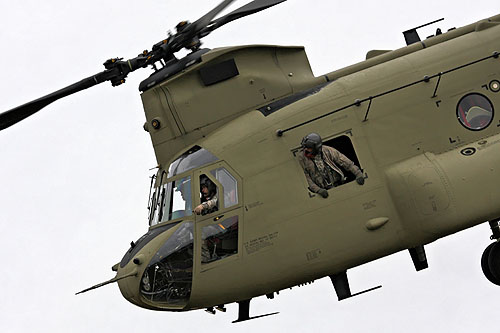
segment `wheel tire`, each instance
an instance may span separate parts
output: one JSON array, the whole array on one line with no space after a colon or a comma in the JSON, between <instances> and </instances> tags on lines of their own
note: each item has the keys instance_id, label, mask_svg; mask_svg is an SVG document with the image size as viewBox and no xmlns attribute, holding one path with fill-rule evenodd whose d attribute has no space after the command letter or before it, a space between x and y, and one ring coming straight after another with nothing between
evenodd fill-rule
<instances>
[{"instance_id":1,"label":"wheel tire","mask_svg":"<svg viewBox=\"0 0 500 333\"><path fill-rule=\"evenodd\" d=\"M495 276L490 269L489 260L490 255L492 248L498 243L492 243L487 247L483 253L481 260L481 266L484 274L487 279L492 283L500 286L500 280L495 277Z\"/></svg>"},{"instance_id":2,"label":"wheel tire","mask_svg":"<svg viewBox=\"0 0 500 333\"><path fill-rule=\"evenodd\" d=\"M488 261L488 263L489 269L493 276L495 277L496 281L500 281L500 244L499 242L495 242L489 252Z\"/></svg>"}]
</instances>

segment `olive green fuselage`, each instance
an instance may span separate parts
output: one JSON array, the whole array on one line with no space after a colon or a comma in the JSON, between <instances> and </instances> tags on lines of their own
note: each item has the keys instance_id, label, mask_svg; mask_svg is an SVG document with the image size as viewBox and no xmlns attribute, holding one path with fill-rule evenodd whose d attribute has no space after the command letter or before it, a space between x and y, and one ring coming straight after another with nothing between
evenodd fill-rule
<instances>
[{"instance_id":1,"label":"olive green fuselage","mask_svg":"<svg viewBox=\"0 0 500 333\"><path fill-rule=\"evenodd\" d=\"M195 144L217 156L219 165L231 171L238 180L238 204L205 216L191 215L177 220L194 222L192 286L188 303L177 307L150 303L139 294L141 275L160 246L176 231L177 226L161 234L138 252L143 256L140 265L132 261L118 270L119 275L138 268L137 277L123 279L119 283L123 295L135 304L153 309L184 310L209 307L252 298L343 271L396 252L428 243L450 234L500 216L500 128L500 116L493 111L493 118L483 130L470 130L459 121L457 105L464 96L473 93L486 97L496 110L500 105L500 92L490 85L500 78L500 59L491 55L500 49L500 15L390 52L383 52L360 63L319 77L313 76L302 48L284 48L272 46L252 46L212 50L201 57L201 61L142 94L147 123L160 167L159 176L178 157ZM367 178L363 187L353 182L331 189L326 199L309 191L305 176L297 160L302 136L312 132L319 133L324 141L347 137ZM239 217L237 254L210 264L202 264L201 229L222 215ZM220 63L234 58L239 74L207 86L200 77L200 69ZM157 177L157 186L187 175L193 179L193 204L200 203L196 191L199 175L211 169L209 164L175 176ZM304 96L296 95L278 107L274 102L315 87L319 88ZM157 130L151 124L155 118L162 125Z\"/></svg>"}]
</instances>

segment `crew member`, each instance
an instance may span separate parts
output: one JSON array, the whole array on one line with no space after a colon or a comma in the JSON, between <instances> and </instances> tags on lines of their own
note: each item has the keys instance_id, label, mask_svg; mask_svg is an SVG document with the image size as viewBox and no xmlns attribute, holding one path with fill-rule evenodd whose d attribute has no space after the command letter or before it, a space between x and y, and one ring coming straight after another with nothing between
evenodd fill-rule
<instances>
[{"instance_id":1,"label":"crew member","mask_svg":"<svg viewBox=\"0 0 500 333\"><path fill-rule=\"evenodd\" d=\"M205 175L201 175L200 180L201 204L196 207L193 211L198 215L205 215L213 212L218 210L218 203L216 185Z\"/></svg>"},{"instance_id":2,"label":"crew member","mask_svg":"<svg viewBox=\"0 0 500 333\"><path fill-rule=\"evenodd\" d=\"M304 171L309 187L312 192L320 194L324 198L328 198L328 189L343 184L346 179L342 169L351 173L356 177L356 180L359 185L364 185L364 179L362 171L347 157L332 147L322 145L322 140L319 134L315 133L310 133L304 137L301 143L302 149L299 153L298 158L301 165Z\"/></svg>"}]
</instances>

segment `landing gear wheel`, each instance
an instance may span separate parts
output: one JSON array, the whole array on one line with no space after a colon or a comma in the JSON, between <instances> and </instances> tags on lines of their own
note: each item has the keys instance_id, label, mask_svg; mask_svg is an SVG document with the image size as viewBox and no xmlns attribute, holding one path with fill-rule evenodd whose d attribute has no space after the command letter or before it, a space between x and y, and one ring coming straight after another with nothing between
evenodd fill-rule
<instances>
[{"instance_id":1,"label":"landing gear wheel","mask_svg":"<svg viewBox=\"0 0 500 333\"><path fill-rule=\"evenodd\" d=\"M490 269L491 272L498 282L499 280L500 282L500 242L496 242L491 249L489 254L488 261L488 265Z\"/></svg>"},{"instance_id":2,"label":"landing gear wheel","mask_svg":"<svg viewBox=\"0 0 500 333\"><path fill-rule=\"evenodd\" d=\"M481 266L484 274L489 281L495 284L500 286L500 243L492 243L487 247L483 253L481 260Z\"/></svg>"}]
</instances>

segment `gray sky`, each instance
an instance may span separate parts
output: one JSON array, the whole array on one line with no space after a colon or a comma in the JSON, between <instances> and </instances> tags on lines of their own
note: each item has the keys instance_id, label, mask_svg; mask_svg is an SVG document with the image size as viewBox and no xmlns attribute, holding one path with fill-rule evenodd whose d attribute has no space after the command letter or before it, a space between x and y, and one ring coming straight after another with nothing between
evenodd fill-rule
<instances>
[{"instance_id":1,"label":"gray sky","mask_svg":"<svg viewBox=\"0 0 500 333\"><path fill-rule=\"evenodd\" d=\"M489 242L489 226L484 224L438 241L426 247L430 268L417 274L407 252L398 253L349 271L353 292L383 284L383 289L338 303L329 279L318 280L313 285L284 291L272 301L262 297L252 300L251 315L280 311L279 315L239 324L230 324L237 316L237 305L229 305L227 313L213 316L201 311L185 313L154 312L135 307L123 299L116 284L77 296L75 292L113 277L110 267L119 261L131 242L147 231L146 211L150 170L156 163L149 136L141 127L145 120L137 86L151 72L147 69L131 74L125 85L115 88L106 83L54 103L36 115L0 133L0 252L3 258L0 279L0 332L71 332L208 331L349 332L454 332L494 331L498 329L497 308L500 289L484 279L480 266L480 256ZM132 1L17 0L0 2L1 112L51 92L103 70L102 63L112 57L131 58L160 40L183 19L195 20L215 6L219 1L184 0ZM315 75L319 75L363 60L367 51L373 49L394 49L404 46L402 31L442 17L447 20L421 32L421 38L431 34L439 26L445 31L500 13L499 0L453 1L420 0L413 6L403 1L341 1L290 0L266 11L229 24L204 39L204 47L250 44L305 45ZM239 0L229 10L247 3Z\"/></svg>"}]
</instances>

